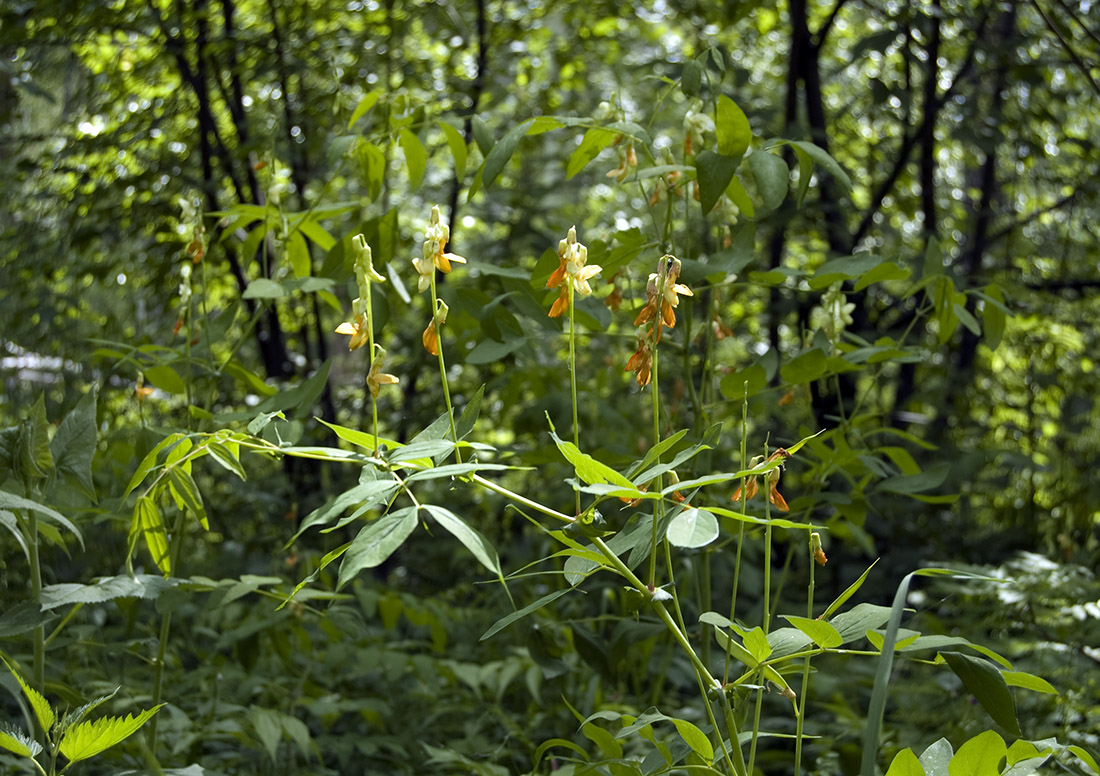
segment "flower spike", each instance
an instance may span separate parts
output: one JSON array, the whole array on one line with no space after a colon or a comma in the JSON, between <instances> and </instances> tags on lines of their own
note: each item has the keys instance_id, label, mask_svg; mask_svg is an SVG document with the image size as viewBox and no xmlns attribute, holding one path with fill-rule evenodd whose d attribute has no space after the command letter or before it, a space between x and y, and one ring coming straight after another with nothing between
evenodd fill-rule
<instances>
[{"instance_id":1,"label":"flower spike","mask_svg":"<svg viewBox=\"0 0 1100 776\"><path fill-rule=\"evenodd\" d=\"M766 475L767 494L769 502L775 506L779 511L785 512L789 511L789 506L777 489L782 469L782 464L768 471ZM792 455L783 448L779 448L764 461L763 456L756 456L749 462L752 468L765 463L770 463L778 460L785 461ZM743 486L746 500L752 499L758 491L758 476L749 476ZM738 487L732 497L732 501L740 501L742 496L742 487Z\"/></svg>"}]
</instances>

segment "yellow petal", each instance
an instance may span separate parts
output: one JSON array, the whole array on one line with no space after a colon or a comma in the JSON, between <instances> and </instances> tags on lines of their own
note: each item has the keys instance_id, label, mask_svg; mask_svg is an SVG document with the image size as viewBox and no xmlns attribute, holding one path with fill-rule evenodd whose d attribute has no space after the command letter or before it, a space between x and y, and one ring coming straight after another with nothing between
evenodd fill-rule
<instances>
[{"instance_id":1,"label":"yellow petal","mask_svg":"<svg viewBox=\"0 0 1100 776\"><path fill-rule=\"evenodd\" d=\"M354 336L358 332L358 327L352 322L343 322L335 329L335 333Z\"/></svg>"}]
</instances>

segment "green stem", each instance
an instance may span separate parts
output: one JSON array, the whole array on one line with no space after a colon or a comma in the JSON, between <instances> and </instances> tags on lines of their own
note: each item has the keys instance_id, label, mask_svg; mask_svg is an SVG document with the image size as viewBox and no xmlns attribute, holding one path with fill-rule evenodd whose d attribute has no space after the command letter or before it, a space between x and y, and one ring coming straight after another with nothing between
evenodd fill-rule
<instances>
[{"instance_id":1,"label":"green stem","mask_svg":"<svg viewBox=\"0 0 1100 776\"><path fill-rule=\"evenodd\" d=\"M651 399L653 419L653 434L655 446L660 444L660 404L659 381L659 349L657 341L657 336L660 332L662 324L660 308L658 307L652 330L653 334L651 388ZM656 561L659 525L663 518L663 499L659 499L654 502L654 511L652 527L650 561L648 575L650 592L656 588ZM655 479L655 486L657 493L663 489L663 475L659 474ZM660 466L660 454L655 460L654 465ZM658 300L662 289L658 288Z\"/></svg>"},{"instance_id":2,"label":"green stem","mask_svg":"<svg viewBox=\"0 0 1100 776\"><path fill-rule=\"evenodd\" d=\"M810 656L807 655L804 659L798 711L796 722L795 776L800 776L801 766L805 712L809 686L810 664ZM807 598L807 619L813 619L813 604L815 589L815 562L812 557L809 566L809 580Z\"/></svg>"},{"instance_id":3,"label":"green stem","mask_svg":"<svg viewBox=\"0 0 1100 776\"><path fill-rule=\"evenodd\" d=\"M39 535L37 527L37 518L32 512L28 517L28 532L27 541L30 558L31 586L32 601L39 606L41 601L42 582L39 549ZM44 625L39 625L33 631L33 658L32 681L34 688L40 691L44 691L44 671L45 637Z\"/></svg>"},{"instance_id":4,"label":"green stem","mask_svg":"<svg viewBox=\"0 0 1100 776\"><path fill-rule=\"evenodd\" d=\"M373 331L373 321L370 279L367 279L365 288L366 298L365 302L366 310L366 323L368 330L369 363L368 369L373 368L375 356L375 343ZM374 438L374 455L378 454L379 447L378 434L378 410L376 398L368 385L368 392L371 396L372 412L372 434Z\"/></svg>"},{"instance_id":5,"label":"green stem","mask_svg":"<svg viewBox=\"0 0 1100 776\"><path fill-rule=\"evenodd\" d=\"M157 655L154 673L154 682L152 704L154 706L161 704L167 644L170 633L171 617L171 612L166 612L162 617L158 639ZM184 520L184 514L181 510L177 516L173 528L169 552L169 565L170 573L178 574L178 562L182 543ZM157 732L157 722L158 716L154 715L149 724L149 747L154 759L156 758Z\"/></svg>"},{"instance_id":6,"label":"green stem","mask_svg":"<svg viewBox=\"0 0 1100 776\"><path fill-rule=\"evenodd\" d=\"M738 594L742 552L745 532L745 522L740 522L736 549L734 578L732 587L729 618L731 622L735 622L736 607ZM745 393L742 404L742 422L740 446L740 467L742 471L748 468L747 463L747 400L748 384L746 380L744 387ZM741 491L740 511L744 515L747 504L747 480L742 480L740 491ZM731 658L731 650L727 646L724 673L724 682L728 682Z\"/></svg>"},{"instance_id":7,"label":"green stem","mask_svg":"<svg viewBox=\"0 0 1100 776\"><path fill-rule=\"evenodd\" d=\"M575 325L574 289L571 277L567 277L566 282L568 289L569 335L569 367L571 391L573 436L574 445L579 451L579 432L578 409L576 378ZM575 491L575 514L579 515L581 511L580 491Z\"/></svg>"},{"instance_id":8,"label":"green stem","mask_svg":"<svg viewBox=\"0 0 1100 776\"><path fill-rule=\"evenodd\" d=\"M477 474L472 474L471 480L490 490L548 516L566 523L575 523L575 518L552 509L525 497Z\"/></svg>"},{"instance_id":9,"label":"green stem","mask_svg":"<svg viewBox=\"0 0 1100 776\"><path fill-rule=\"evenodd\" d=\"M437 348L437 353L443 391L452 439L455 443L455 455L457 463L462 463L461 454L458 445L459 440L455 423L448 382L442 344L442 333L441 326L436 322ZM433 322L437 313L438 305L436 282L436 276L433 270L430 289L431 293Z\"/></svg>"}]
</instances>

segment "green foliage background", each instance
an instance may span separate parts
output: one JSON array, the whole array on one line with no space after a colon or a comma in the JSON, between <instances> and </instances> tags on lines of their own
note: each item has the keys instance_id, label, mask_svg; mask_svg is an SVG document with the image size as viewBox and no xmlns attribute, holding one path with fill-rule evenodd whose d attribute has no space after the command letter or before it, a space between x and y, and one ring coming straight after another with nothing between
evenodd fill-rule
<instances>
[{"instance_id":1,"label":"green foliage background","mask_svg":"<svg viewBox=\"0 0 1100 776\"><path fill-rule=\"evenodd\" d=\"M684 260L683 281L697 290L661 343L662 433L712 445L679 472L681 479L740 469L742 396L748 381L748 453L826 431L789 462L782 486L794 519L824 526L829 565L817 573L818 592L831 601L879 557L860 598L888 605L902 576L923 564L955 563L1014 580L1006 585L924 583L909 627L987 643L1061 692L1016 699L1026 737L1099 748L1098 559L1097 209L1100 26L1087 2L654 3L370 2L194 0L92 3L10 2L0 9L0 427L14 427L38 411L55 424L98 384L98 442L90 475L54 481L43 499L79 526L85 547L60 532L42 554L46 587L160 572L142 547L126 567L134 498L123 495L139 462L170 432L243 429L261 412L284 412L260 432L272 444L342 445L317 419L370 432L369 359L333 333L355 298L352 237L363 232L388 283L374 286L375 331L400 382L378 398L382 436L408 443L445 410L436 362L420 345L430 313L412 271L432 205L441 204L454 251L470 260L440 281L450 392L459 412L484 393L472 441L494 445L507 487L572 514L572 472L547 434L547 416L565 438L573 423L562 319L548 319L556 244L573 224L603 273L577 308L580 448L621 472L652 446L650 397L625 370L653 263L666 251ZM513 608L498 583L445 531L417 529L393 556L337 591L337 565L327 567L284 608L275 608L359 527L295 535L304 518L359 482L356 468L302 459L243 456L243 482L207 457L192 470L210 528L191 523L172 585L52 605L45 692L75 707L122 684L116 713L147 707L161 617L173 615L157 751L134 740L101 766L234 773L457 772L528 773L540 743L558 737L606 754L575 725L597 709L692 715L693 674L655 619L631 615L621 585L598 576L487 641L479 637ZM528 567L561 547L491 493L439 479L423 484L428 496L477 528L496 547L517 607L564 588L559 560ZM991 726L981 707L939 700L966 691L945 667L904 666L892 691L880 763L946 735L956 745ZM809 708L809 771L857 773L875 663L834 655L818 669ZM686 620L724 604L734 572L734 531L679 557L676 576L690 596ZM27 560L5 533L0 649L27 661ZM802 531L777 532L782 603L800 607L806 580ZM747 543L741 565L751 620L760 618L763 559L759 541ZM838 281L852 320L838 332L815 309ZM206 256L195 265L186 252L194 232L180 199L194 204L205 227ZM762 729L789 731L789 703L769 698ZM765 742L757 766L786 773L789 750ZM655 197L664 164L681 174L682 196ZM610 527L621 530L633 510L614 499L600 506ZM633 139L639 167L609 179ZM191 266L192 312L180 301L181 266ZM740 120L748 155L732 152Z\"/></svg>"}]
</instances>

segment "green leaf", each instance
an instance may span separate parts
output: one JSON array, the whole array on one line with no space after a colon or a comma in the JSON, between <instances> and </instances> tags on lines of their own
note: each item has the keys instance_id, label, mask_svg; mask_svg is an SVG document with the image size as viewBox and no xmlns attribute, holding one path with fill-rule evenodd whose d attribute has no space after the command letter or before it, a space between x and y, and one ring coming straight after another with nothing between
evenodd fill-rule
<instances>
[{"instance_id":1,"label":"green leaf","mask_svg":"<svg viewBox=\"0 0 1100 776\"><path fill-rule=\"evenodd\" d=\"M26 559L30 562L30 552L24 536L19 526L19 523L14 513L6 510L0 510L0 525L3 525L12 535L21 548Z\"/></svg>"},{"instance_id":2,"label":"green leaf","mask_svg":"<svg viewBox=\"0 0 1100 776\"><path fill-rule=\"evenodd\" d=\"M686 63L682 72L680 82L681 90L685 96L694 97L699 95L702 78L702 69L698 62L693 59Z\"/></svg>"},{"instance_id":3,"label":"green leaf","mask_svg":"<svg viewBox=\"0 0 1100 776\"><path fill-rule=\"evenodd\" d=\"M512 612L498 620L480 637L479 641L485 641L508 627L512 624L549 604L569 592L569 587L545 595L517 611Z\"/></svg>"},{"instance_id":4,"label":"green leaf","mask_svg":"<svg viewBox=\"0 0 1100 776\"><path fill-rule=\"evenodd\" d=\"M418 189L423 179L426 168L427 152L423 144L417 136L408 129L402 129L399 135L399 143L404 153L410 181L410 190L414 191Z\"/></svg>"},{"instance_id":5,"label":"green leaf","mask_svg":"<svg viewBox=\"0 0 1100 776\"><path fill-rule=\"evenodd\" d=\"M454 160L456 177L459 181L464 177L468 153L467 145L463 134L451 124L441 120L438 124L444 135Z\"/></svg>"},{"instance_id":6,"label":"green leaf","mask_svg":"<svg viewBox=\"0 0 1100 776\"><path fill-rule=\"evenodd\" d=\"M144 538L148 550L153 561L166 577L171 574L171 567L167 534L160 514L152 495L146 495L139 499L135 507L130 536L130 550L132 554L139 536Z\"/></svg>"},{"instance_id":7,"label":"green leaf","mask_svg":"<svg viewBox=\"0 0 1100 776\"><path fill-rule=\"evenodd\" d=\"M697 153L695 164L700 191L700 202L704 216L709 214L729 185L741 159L720 155L708 149Z\"/></svg>"},{"instance_id":8,"label":"green leaf","mask_svg":"<svg viewBox=\"0 0 1100 776\"><path fill-rule=\"evenodd\" d=\"M911 749L907 748L898 752L887 771L886 776L926 776L924 768L916 756Z\"/></svg>"},{"instance_id":9,"label":"green leaf","mask_svg":"<svg viewBox=\"0 0 1100 776\"><path fill-rule=\"evenodd\" d=\"M487 154L481 171L482 183L486 188L493 184L512 156L519 142L534 119L528 119L508 131L492 148ZM475 137L477 136L475 123Z\"/></svg>"},{"instance_id":10,"label":"green leaf","mask_svg":"<svg viewBox=\"0 0 1100 776\"><path fill-rule=\"evenodd\" d=\"M702 509L690 508L682 511L675 515L669 524L666 535L669 541L673 546L685 548L698 548L706 546L719 537L718 521L713 514Z\"/></svg>"},{"instance_id":11,"label":"green leaf","mask_svg":"<svg viewBox=\"0 0 1100 776\"><path fill-rule=\"evenodd\" d=\"M200 491L191 474L181 466L173 466L168 470L169 478L169 487L177 505L189 511L193 516L199 520L205 530L209 530L209 524Z\"/></svg>"},{"instance_id":12,"label":"green leaf","mask_svg":"<svg viewBox=\"0 0 1100 776\"><path fill-rule=\"evenodd\" d=\"M33 479L47 477L54 468L54 462L50 447L49 436L49 424L46 417L43 393L39 395L26 418L20 424L20 430L18 452L18 462L23 482L27 483Z\"/></svg>"},{"instance_id":13,"label":"green leaf","mask_svg":"<svg viewBox=\"0 0 1100 776\"><path fill-rule=\"evenodd\" d=\"M165 437L145 455L132 476L122 498L123 502L156 466L159 454L166 448L177 443L184 438L184 434L176 432Z\"/></svg>"},{"instance_id":14,"label":"green leaf","mask_svg":"<svg viewBox=\"0 0 1100 776\"><path fill-rule=\"evenodd\" d=\"M830 623L821 620L789 615L783 615L792 625L811 639L814 643L823 648L828 649L840 646L844 640L839 631Z\"/></svg>"},{"instance_id":15,"label":"green leaf","mask_svg":"<svg viewBox=\"0 0 1100 776\"><path fill-rule=\"evenodd\" d=\"M852 184L850 178L844 169L822 148L810 142L804 141L784 141L804 153L825 170L849 192L852 188Z\"/></svg>"},{"instance_id":16,"label":"green leaf","mask_svg":"<svg viewBox=\"0 0 1100 776\"><path fill-rule=\"evenodd\" d=\"M96 499L91 467L97 444L96 405L98 385L93 385L92 389L81 398L73 409L62 421L53 437L50 446L57 472L72 481L93 503Z\"/></svg>"},{"instance_id":17,"label":"green leaf","mask_svg":"<svg viewBox=\"0 0 1100 776\"><path fill-rule=\"evenodd\" d=\"M954 754L952 746L945 738L941 738L924 750L919 758L927 776L949 776L949 763Z\"/></svg>"},{"instance_id":18,"label":"green leaf","mask_svg":"<svg viewBox=\"0 0 1100 776\"><path fill-rule=\"evenodd\" d=\"M622 497L636 497L640 492L631 481L618 472L579 450L573 443L563 441L557 436L551 422L551 435L560 452L574 468L578 477L587 484L608 483L621 487L623 492L612 494Z\"/></svg>"},{"instance_id":19,"label":"green leaf","mask_svg":"<svg viewBox=\"0 0 1100 776\"><path fill-rule=\"evenodd\" d=\"M758 663L762 663L770 657L773 649L762 629L758 626L742 634L743 638L744 644Z\"/></svg>"},{"instance_id":20,"label":"green leaf","mask_svg":"<svg viewBox=\"0 0 1100 776\"><path fill-rule=\"evenodd\" d=\"M762 208L759 215L763 216L777 209L785 200L788 190L790 174L789 168L782 158L767 151L756 151L748 157L748 165L756 184L756 189L760 196Z\"/></svg>"},{"instance_id":21,"label":"green leaf","mask_svg":"<svg viewBox=\"0 0 1100 776\"><path fill-rule=\"evenodd\" d=\"M1026 689L1045 694L1059 695L1058 690L1046 680L1038 676L1026 672L1016 671L1002 671L1001 674L1008 686Z\"/></svg>"},{"instance_id":22,"label":"green leaf","mask_svg":"<svg viewBox=\"0 0 1100 776\"><path fill-rule=\"evenodd\" d=\"M851 256L830 260L820 267L809 281L810 287L815 290L825 288L837 282L845 281L859 277L885 263L885 259L873 254L863 252Z\"/></svg>"},{"instance_id":23,"label":"green leaf","mask_svg":"<svg viewBox=\"0 0 1100 776\"><path fill-rule=\"evenodd\" d=\"M672 721L681 737L696 754L703 758L706 763L712 762L714 758L714 749L708 737L694 724L686 720L673 718Z\"/></svg>"},{"instance_id":24,"label":"green leaf","mask_svg":"<svg viewBox=\"0 0 1100 776\"><path fill-rule=\"evenodd\" d=\"M751 219L755 217L755 207L753 202L739 177L735 174L731 179L725 193L744 215Z\"/></svg>"},{"instance_id":25,"label":"green leaf","mask_svg":"<svg viewBox=\"0 0 1100 776\"><path fill-rule=\"evenodd\" d=\"M59 743L59 750L72 763L90 758L114 746L127 738L138 730L162 708L164 704L160 704L154 708L141 711L137 716L129 715L123 718L117 717L107 717L89 722L83 722L68 729Z\"/></svg>"},{"instance_id":26,"label":"green leaf","mask_svg":"<svg viewBox=\"0 0 1100 776\"><path fill-rule=\"evenodd\" d=\"M780 368L780 375L784 381L796 385L811 382L825 374L827 369L827 356L821 348L813 348L802 353Z\"/></svg>"},{"instance_id":27,"label":"green leaf","mask_svg":"<svg viewBox=\"0 0 1100 776\"><path fill-rule=\"evenodd\" d=\"M332 359L327 359L315 373L298 385L274 395L263 401L254 408L254 412L273 412L296 408L301 414L308 414L314 403L321 394L327 382Z\"/></svg>"},{"instance_id":28,"label":"green leaf","mask_svg":"<svg viewBox=\"0 0 1100 776\"><path fill-rule=\"evenodd\" d=\"M887 478L878 483L875 490L903 494L918 493L934 489L942 485L950 472L950 464L943 462L939 462L918 474L910 475L899 475Z\"/></svg>"},{"instance_id":29,"label":"green leaf","mask_svg":"<svg viewBox=\"0 0 1100 776\"><path fill-rule=\"evenodd\" d=\"M375 479L365 479L357 485L309 513L304 519L292 538L291 543L307 530L314 527L328 524L351 507L355 507L358 515L362 510L385 502L400 484L389 474ZM363 472L374 472L370 467Z\"/></svg>"},{"instance_id":30,"label":"green leaf","mask_svg":"<svg viewBox=\"0 0 1100 776\"><path fill-rule=\"evenodd\" d=\"M1000 762L1006 758L1007 748L1003 739L995 731L984 731L962 744L949 763L948 770L949 776L1000 776Z\"/></svg>"},{"instance_id":31,"label":"green leaf","mask_svg":"<svg viewBox=\"0 0 1100 776\"><path fill-rule=\"evenodd\" d=\"M31 687L6 659L0 656L0 658L19 684L28 700L43 731L49 733L53 728L56 718L55 712L41 693Z\"/></svg>"},{"instance_id":32,"label":"green leaf","mask_svg":"<svg viewBox=\"0 0 1100 776\"><path fill-rule=\"evenodd\" d=\"M716 129L718 153L728 157L732 157L739 160L748 148L752 139L752 130L747 118L739 106L731 99L724 95L719 95L717 102L717 114Z\"/></svg>"},{"instance_id":33,"label":"green leaf","mask_svg":"<svg viewBox=\"0 0 1100 776\"><path fill-rule=\"evenodd\" d=\"M1074 754L1081 762L1089 767L1095 773L1100 774L1100 766L1089 752L1083 748L1077 745L1069 745L1066 749Z\"/></svg>"},{"instance_id":34,"label":"green leaf","mask_svg":"<svg viewBox=\"0 0 1100 776\"><path fill-rule=\"evenodd\" d=\"M392 553L411 535L417 524L417 511L415 507L407 507L392 513L388 514L365 526L351 543L344 555L339 574L338 590L364 569L375 568L389 558Z\"/></svg>"},{"instance_id":35,"label":"green leaf","mask_svg":"<svg viewBox=\"0 0 1100 776\"><path fill-rule=\"evenodd\" d=\"M482 534L446 508L432 505L424 505L423 508L445 529L457 538L488 571L494 572L503 584L503 577L496 549Z\"/></svg>"},{"instance_id":36,"label":"green leaf","mask_svg":"<svg viewBox=\"0 0 1100 776\"><path fill-rule=\"evenodd\" d=\"M1003 291L998 285L990 284L985 287L983 297L982 320L982 327L985 333L986 344L992 351L997 348L1002 339L1006 324L1007 313L1005 308Z\"/></svg>"},{"instance_id":37,"label":"green leaf","mask_svg":"<svg viewBox=\"0 0 1100 776\"><path fill-rule=\"evenodd\" d=\"M865 637L867 631L880 628L889 620L891 613L891 608L862 602L852 609L836 616L830 622L842 637L844 643L848 643Z\"/></svg>"},{"instance_id":38,"label":"green leaf","mask_svg":"<svg viewBox=\"0 0 1100 776\"><path fill-rule=\"evenodd\" d=\"M1017 736L1021 735L1015 709L1014 699L1001 672L986 660L972 657L956 652L941 652L942 656L952 670L995 722L1012 735ZM953 769L950 776L960 776ZM963 752L961 748L955 759ZM1004 744L1002 740L1002 757Z\"/></svg>"},{"instance_id":39,"label":"green leaf","mask_svg":"<svg viewBox=\"0 0 1100 776\"><path fill-rule=\"evenodd\" d=\"M382 94L381 89L376 89L367 93L360 101L352 113L347 125L348 130L351 130L354 126L378 101Z\"/></svg>"},{"instance_id":40,"label":"green leaf","mask_svg":"<svg viewBox=\"0 0 1100 776\"><path fill-rule=\"evenodd\" d=\"M82 547L84 546L82 535L75 525L59 512L45 505L15 495L6 491L0 490L0 508L5 508L11 510L34 511L45 520L59 524L74 535Z\"/></svg>"},{"instance_id":41,"label":"green leaf","mask_svg":"<svg viewBox=\"0 0 1100 776\"><path fill-rule=\"evenodd\" d=\"M760 392L767 386L767 376L764 367L758 363L731 373L722 378L719 388L725 398L736 401Z\"/></svg>"},{"instance_id":42,"label":"green leaf","mask_svg":"<svg viewBox=\"0 0 1100 776\"><path fill-rule=\"evenodd\" d=\"M231 472L244 482L247 478L246 473L239 459L239 450L237 445L230 445L212 441L207 446L210 457L217 463L225 469Z\"/></svg>"},{"instance_id":43,"label":"green leaf","mask_svg":"<svg viewBox=\"0 0 1100 776\"><path fill-rule=\"evenodd\" d=\"M5 722L0 722L0 747L17 755L32 759L43 750L39 743L22 731Z\"/></svg>"},{"instance_id":44,"label":"green leaf","mask_svg":"<svg viewBox=\"0 0 1100 776\"><path fill-rule=\"evenodd\" d=\"M249 282L247 287L242 296L243 299L275 299L282 298L288 295L287 289L275 281L268 278L258 278ZM148 369L145 374L148 376Z\"/></svg>"},{"instance_id":45,"label":"green leaf","mask_svg":"<svg viewBox=\"0 0 1100 776\"><path fill-rule=\"evenodd\" d=\"M607 147L612 143L618 133L609 129L597 127L588 129L583 137L581 144L571 153L567 164L567 179L571 179L593 160Z\"/></svg>"},{"instance_id":46,"label":"green leaf","mask_svg":"<svg viewBox=\"0 0 1100 776\"><path fill-rule=\"evenodd\" d=\"M901 267L892 261L886 261L862 274L854 285L853 290L858 292L874 283L897 280L907 280L912 272L907 268Z\"/></svg>"},{"instance_id":47,"label":"green leaf","mask_svg":"<svg viewBox=\"0 0 1100 776\"><path fill-rule=\"evenodd\" d=\"M820 617L823 620L827 620L846 602L856 593L866 580L871 571L877 563L879 559L875 559L868 567L855 582L854 582L829 605Z\"/></svg>"},{"instance_id":48,"label":"green leaf","mask_svg":"<svg viewBox=\"0 0 1100 776\"><path fill-rule=\"evenodd\" d=\"M181 580L152 575L121 576L98 579L94 584L61 583L44 587L41 596L41 607L44 612L59 607L91 603L102 603L122 598L135 598L154 600L164 592L179 585Z\"/></svg>"}]
</instances>

